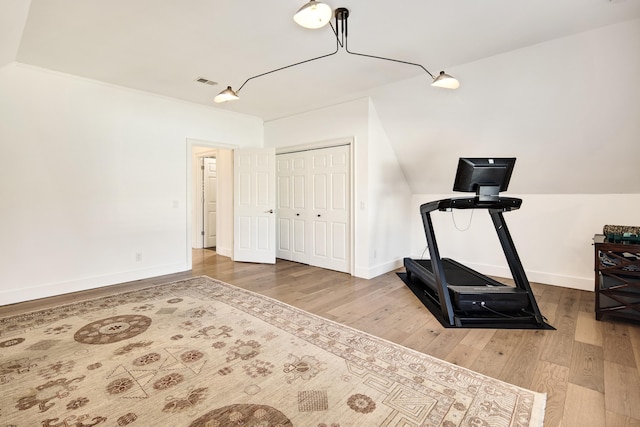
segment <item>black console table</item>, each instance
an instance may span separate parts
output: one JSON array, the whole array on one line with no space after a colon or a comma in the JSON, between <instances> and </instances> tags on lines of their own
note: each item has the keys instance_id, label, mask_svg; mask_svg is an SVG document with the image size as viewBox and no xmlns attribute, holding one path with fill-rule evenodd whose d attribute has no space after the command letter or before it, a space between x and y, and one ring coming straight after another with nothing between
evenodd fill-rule
<instances>
[{"instance_id":1,"label":"black console table","mask_svg":"<svg viewBox=\"0 0 640 427\"><path fill-rule=\"evenodd\" d=\"M610 240L604 235L596 234L594 238L595 258L595 314L597 320L601 320L602 316L607 315L640 320L640 242L632 242L621 240Z\"/></svg>"}]
</instances>

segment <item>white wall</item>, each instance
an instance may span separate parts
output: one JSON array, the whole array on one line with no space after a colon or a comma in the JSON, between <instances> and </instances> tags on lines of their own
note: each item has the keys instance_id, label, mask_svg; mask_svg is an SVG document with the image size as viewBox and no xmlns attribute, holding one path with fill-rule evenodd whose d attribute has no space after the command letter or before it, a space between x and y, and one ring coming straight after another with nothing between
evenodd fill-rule
<instances>
[{"instance_id":1,"label":"white wall","mask_svg":"<svg viewBox=\"0 0 640 427\"><path fill-rule=\"evenodd\" d=\"M377 114L374 103L369 101L369 148L368 152L369 220L369 277L373 277L403 266L402 261L409 249L410 229L410 221L405 220L411 216L411 193L408 184L399 164L388 136Z\"/></svg>"},{"instance_id":2,"label":"white wall","mask_svg":"<svg viewBox=\"0 0 640 427\"><path fill-rule=\"evenodd\" d=\"M458 157L516 156L518 160L509 190L523 194L575 194L640 193L640 44L640 20L634 20L554 40L446 69L462 81L456 92L429 87L429 78L421 76L377 89L371 96L414 194L446 193L451 190Z\"/></svg>"},{"instance_id":3,"label":"white wall","mask_svg":"<svg viewBox=\"0 0 640 427\"><path fill-rule=\"evenodd\" d=\"M0 168L3 178L0 182L2 208L0 226L0 305L189 269L189 241L187 194L187 138L220 142L240 146L261 146L263 137L260 119L153 95L14 63L0 70ZM136 261L136 253L142 254L142 261Z\"/></svg>"},{"instance_id":4,"label":"white wall","mask_svg":"<svg viewBox=\"0 0 640 427\"><path fill-rule=\"evenodd\" d=\"M375 111L367 98L353 101L265 123L265 147L285 147L339 139L354 138L354 173L355 187L354 204L355 264L354 275L365 278L375 277L400 265L402 256L409 248L405 230L407 224L405 212L410 202L410 194L387 138L375 115Z\"/></svg>"},{"instance_id":5,"label":"white wall","mask_svg":"<svg viewBox=\"0 0 640 427\"><path fill-rule=\"evenodd\" d=\"M31 4L31 0L3 0L0 4L0 68L11 63L15 60Z\"/></svg>"},{"instance_id":6,"label":"white wall","mask_svg":"<svg viewBox=\"0 0 640 427\"><path fill-rule=\"evenodd\" d=\"M519 195L506 192L503 196L518 197L524 200L519 210L504 213L504 217L529 281L587 290L594 290L594 250L592 244L593 234L602 233L602 227L607 224L637 226L640 207L640 194L573 195ZM432 212L431 216L441 257L454 259L484 274L512 278L493 225L487 212L483 210L455 210L451 212ZM465 197L460 193L433 195L414 195L412 205L412 257L419 258L424 251L424 258L429 258L429 251L425 252L426 240L419 208L424 203L450 197Z\"/></svg>"}]
</instances>

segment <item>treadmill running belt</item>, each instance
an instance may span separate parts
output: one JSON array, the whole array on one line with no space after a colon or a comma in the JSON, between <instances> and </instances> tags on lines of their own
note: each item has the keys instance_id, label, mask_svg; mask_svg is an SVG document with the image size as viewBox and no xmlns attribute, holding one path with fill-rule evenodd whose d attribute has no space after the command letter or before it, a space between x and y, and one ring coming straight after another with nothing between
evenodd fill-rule
<instances>
[{"instance_id":1,"label":"treadmill running belt","mask_svg":"<svg viewBox=\"0 0 640 427\"><path fill-rule=\"evenodd\" d=\"M473 271L458 263L447 258L443 258L442 263L446 280L448 285L461 286L473 286L477 287L490 285L491 286L507 286L502 283L498 282ZM431 260L427 259L414 259L413 261L433 274Z\"/></svg>"}]
</instances>

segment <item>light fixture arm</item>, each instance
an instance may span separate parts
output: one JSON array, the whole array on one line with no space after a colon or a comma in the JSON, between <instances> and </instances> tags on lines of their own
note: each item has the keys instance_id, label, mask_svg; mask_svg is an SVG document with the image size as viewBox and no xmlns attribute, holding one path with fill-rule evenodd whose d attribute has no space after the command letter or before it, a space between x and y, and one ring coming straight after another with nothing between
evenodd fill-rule
<instances>
[{"instance_id":1,"label":"light fixture arm","mask_svg":"<svg viewBox=\"0 0 640 427\"><path fill-rule=\"evenodd\" d=\"M336 19L336 26L339 26L338 22L342 22L342 28L341 33L344 34L344 47L346 52L353 55L361 56L365 57L410 65L418 67L425 71L433 79L435 78L433 74L420 64L406 61L389 58L373 55L355 52L349 50L348 45L348 21L349 11L345 8L338 8L335 13ZM337 31L333 30L337 38L338 36Z\"/></svg>"},{"instance_id":2,"label":"light fixture arm","mask_svg":"<svg viewBox=\"0 0 640 427\"><path fill-rule=\"evenodd\" d=\"M323 55L302 61L282 67L262 73L248 78L239 88L235 93L239 93L242 89L250 80L270 74L279 71L299 65L331 56L336 54L338 52L341 45L340 41L336 37L336 47L334 51L328 54Z\"/></svg>"},{"instance_id":3,"label":"light fixture arm","mask_svg":"<svg viewBox=\"0 0 640 427\"><path fill-rule=\"evenodd\" d=\"M345 43L345 49L347 53L359 56L367 57L377 59L383 60L415 66L419 67L427 73L433 79L435 78L432 73L429 72L425 67L420 64L394 59L366 54L349 51Z\"/></svg>"}]
</instances>

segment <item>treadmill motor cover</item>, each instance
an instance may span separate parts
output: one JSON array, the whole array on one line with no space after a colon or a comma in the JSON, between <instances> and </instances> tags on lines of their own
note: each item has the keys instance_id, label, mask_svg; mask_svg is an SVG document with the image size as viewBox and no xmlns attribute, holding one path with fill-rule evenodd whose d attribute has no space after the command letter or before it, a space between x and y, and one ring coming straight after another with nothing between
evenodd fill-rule
<instances>
[{"instance_id":1,"label":"treadmill motor cover","mask_svg":"<svg viewBox=\"0 0 640 427\"><path fill-rule=\"evenodd\" d=\"M452 294L455 305L459 310L470 312L487 311L495 311L503 313L508 312L514 312L526 309L529 304L528 294L525 290L518 288L506 286L484 286L480 287L472 286L461 286L449 285L448 288Z\"/></svg>"}]
</instances>

